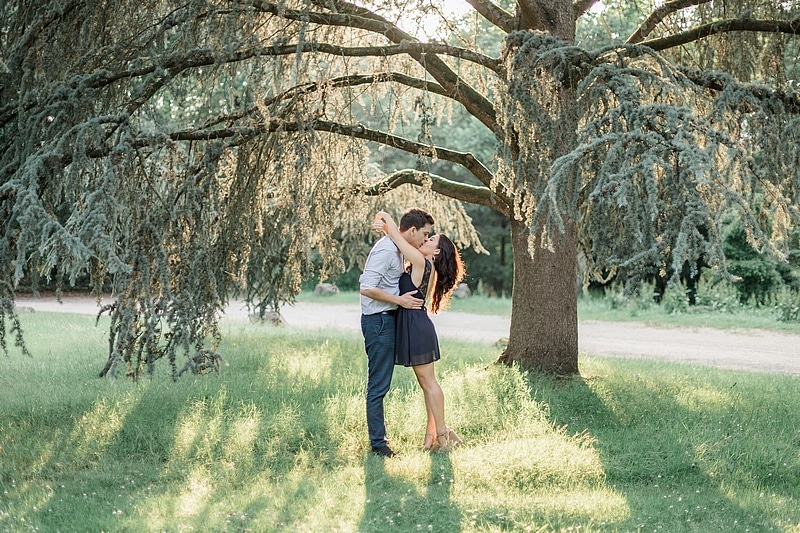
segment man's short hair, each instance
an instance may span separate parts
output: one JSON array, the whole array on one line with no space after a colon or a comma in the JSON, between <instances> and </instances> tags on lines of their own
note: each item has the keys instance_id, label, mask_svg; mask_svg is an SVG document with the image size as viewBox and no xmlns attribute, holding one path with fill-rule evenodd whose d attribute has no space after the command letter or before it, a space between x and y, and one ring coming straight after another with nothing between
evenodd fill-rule
<instances>
[{"instance_id":1,"label":"man's short hair","mask_svg":"<svg viewBox=\"0 0 800 533\"><path fill-rule=\"evenodd\" d=\"M427 224L434 225L434 220L430 214L422 210L414 208L407 211L400 220L399 229L402 232L414 227L419 230L423 228Z\"/></svg>"}]
</instances>

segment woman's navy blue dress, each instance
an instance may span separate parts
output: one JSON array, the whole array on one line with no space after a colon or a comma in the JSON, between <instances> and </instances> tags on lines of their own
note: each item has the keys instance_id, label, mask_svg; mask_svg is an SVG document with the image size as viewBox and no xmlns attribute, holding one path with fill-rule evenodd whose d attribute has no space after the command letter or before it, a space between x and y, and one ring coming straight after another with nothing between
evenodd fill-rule
<instances>
[{"instance_id":1,"label":"woman's navy blue dress","mask_svg":"<svg viewBox=\"0 0 800 533\"><path fill-rule=\"evenodd\" d=\"M431 363L440 359L438 340L435 328L423 304L423 308L411 310L398 306L396 318L395 364L408 367ZM414 296L424 300L427 293L432 265L430 261L426 260L425 269L420 287L414 286L409 270L402 274L399 281L400 295L416 290Z\"/></svg>"}]
</instances>

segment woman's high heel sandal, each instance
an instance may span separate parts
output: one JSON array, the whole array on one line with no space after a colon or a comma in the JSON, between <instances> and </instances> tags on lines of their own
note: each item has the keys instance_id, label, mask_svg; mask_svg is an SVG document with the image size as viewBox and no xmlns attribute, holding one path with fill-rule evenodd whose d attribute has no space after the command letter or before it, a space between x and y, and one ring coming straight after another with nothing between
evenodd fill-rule
<instances>
[{"instance_id":1,"label":"woman's high heel sandal","mask_svg":"<svg viewBox=\"0 0 800 533\"><path fill-rule=\"evenodd\" d=\"M438 451L440 447L438 441L436 433L426 433L425 439L424 441L423 450L428 451L433 453Z\"/></svg>"},{"instance_id":2,"label":"woman's high heel sandal","mask_svg":"<svg viewBox=\"0 0 800 533\"><path fill-rule=\"evenodd\" d=\"M462 440L458 436L451 428L445 426L445 430L443 432L437 433L437 440L440 450L448 452L462 444Z\"/></svg>"},{"instance_id":3,"label":"woman's high heel sandal","mask_svg":"<svg viewBox=\"0 0 800 533\"><path fill-rule=\"evenodd\" d=\"M461 438L450 428L449 427L447 428L448 432L448 437L454 448L460 446L463 442Z\"/></svg>"}]
</instances>

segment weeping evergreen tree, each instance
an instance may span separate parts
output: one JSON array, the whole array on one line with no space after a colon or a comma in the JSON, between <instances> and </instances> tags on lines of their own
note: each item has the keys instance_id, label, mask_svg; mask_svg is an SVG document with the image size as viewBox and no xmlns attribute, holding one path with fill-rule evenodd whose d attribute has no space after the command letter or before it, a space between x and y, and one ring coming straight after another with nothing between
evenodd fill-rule
<instances>
[{"instance_id":1,"label":"weeping evergreen tree","mask_svg":"<svg viewBox=\"0 0 800 533\"><path fill-rule=\"evenodd\" d=\"M509 344L500 360L547 372L578 372L577 292L579 255L587 277L646 265L673 272L700 259L724 269L719 230L722 213L738 210L752 244L778 256L785 253L787 232L800 221L800 100L795 90L800 8L795 0L670 0L644 12L633 35L612 35L605 47L579 46L575 39L577 21L602 16L593 0L520 0L510 7L485 0L466 0L473 12L458 18L423 0L385 0L356 4L338 0L210 0L129 2L61 0L9 0L0 4L2 64L0 68L0 316L3 347L7 330L19 336L12 291L25 276L54 275L62 287L87 274L96 290L110 283L114 292L106 373L123 364L133 378L165 357L177 376L184 368L199 372L217 366L218 315L233 298L243 297L261 311L291 300L315 267L323 276L359 259L350 252L364 235L376 205L399 211L413 203L430 209L438 226L461 245L481 247L460 202L486 205L509 218L514 252L513 306ZM479 161L466 146L450 146L441 129L455 105L462 108L497 138L497 153L492 161ZM365 164L369 148L378 145L418 155L416 168L379 168ZM464 166L474 182L461 183L429 171L436 160ZM443 31L430 40L437 19Z\"/></svg>"}]
</instances>

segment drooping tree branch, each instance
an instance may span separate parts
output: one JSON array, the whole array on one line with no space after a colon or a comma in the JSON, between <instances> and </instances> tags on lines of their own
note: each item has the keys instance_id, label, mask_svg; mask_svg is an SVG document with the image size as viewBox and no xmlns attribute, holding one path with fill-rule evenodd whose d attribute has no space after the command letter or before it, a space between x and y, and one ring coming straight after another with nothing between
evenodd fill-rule
<instances>
[{"instance_id":1,"label":"drooping tree branch","mask_svg":"<svg viewBox=\"0 0 800 533\"><path fill-rule=\"evenodd\" d=\"M251 5L255 9L291 20L306 21L322 25L341 26L367 30L380 34L396 44L419 42L419 40L370 10L339 0L325 0L317 3L336 13L303 12L285 9L281 6L260 0L251 0ZM434 54L414 51L409 51L408 55L414 59L471 114L502 140L502 131L498 125L493 103L454 72L441 58Z\"/></svg>"},{"instance_id":2,"label":"drooping tree branch","mask_svg":"<svg viewBox=\"0 0 800 533\"><path fill-rule=\"evenodd\" d=\"M455 163L464 167L482 183L488 194L493 195L505 205L499 207L492 203L491 207L498 210L508 209L512 201L501 191L491 192L493 175L489 169L470 152L461 152L438 146L432 146L359 125L349 125L323 120L314 120L303 123L275 120L255 126L236 126L206 129L188 129L152 135L142 135L129 142L130 147L137 150L151 146L155 147L162 146L165 141L180 142L226 140L229 147L242 145L261 135L278 132L290 133L311 130L337 134L361 139L381 144L414 154L435 154L437 158ZM73 161L73 152L61 154L52 154L50 158L57 161L58 166L66 167ZM113 151L111 147L106 146L87 151L85 155L90 158L106 157ZM16 169L3 169L12 173ZM113 119L108 123L116 123Z\"/></svg>"},{"instance_id":3,"label":"drooping tree branch","mask_svg":"<svg viewBox=\"0 0 800 533\"><path fill-rule=\"evenodd\" d=\"M273 120L261 127L254 128L242 127L223 128L211 130L189 130L179 131L168 134L169 139L173 141L197 141L229 138L232 145L241 144L258 135L270 132L296 132L302 129L328 132L371 141L415 154L434 152L438 158L461 165L473 174L484 185L479 187L455 183L441 177L434 185L434 190L450 197L490 207L506 215L510 214L511 199L501 192L491 191L492 173L472 153L460 152L442 147L434 147L359 125L347 125L329 121L317 120L305 124ZM391 189L403 183L421 184L427 173L408 170L392 174L398 182L387 179L386 183L392 183ZM133 145L138 148L163 142L163 136L139 138ZM375 185L368 194L379 194Z\"/></svg>"},{"instance_id":4,"label":"drooping tree branch","mask_svg":"<svg viewBox=\"0 0 800 533\"><path fill-rule=\"evenodd\" d=\"M262 106L269 107L277 103L319 91L333 88L352 87L360 85L371 85L377 83L384 83L395 82L413 88L446 97L452 97L441 86L435 83L396 72L381 72L368 74L354 74L330 79L323 82L310 82L292 87L275 96L263 100ZM220 115L205 123L202 128L207 129L219 124L232 123L259 111L259 106L254 105L234 113Z\"/></svg>"},{"instance_id":5,"label":"drooping tree branch","mask_svg":"<svg viewBox=\"0 0 800 533\"><path fill-rule=\"evenodd\" d=\"M688 7L710 2L712 0L670 0L657 7L639 27L627 40L625 44L635 44L640 42L646 38L657 26L662 20L670 14Z\"/></svg>"},{"instance_id":6,"label":"drooping tree branch","mask_svg":"<svg viewBox=\"0 0 800 533\"><path fill-rule=\"evenodd\" d=\"M334 78L321 83L313 82L293 87L274 97L264 101L264 105L269 106L280 100L285 100L301 94L308 94L326 88L348 87L367 84L394 82L413 88L447 97L452 96L438 84L422 79L395 72L381 72L383 73L356 74Z\"/></svg>"},{"instance_id":7,"label":"drooping tree branch","mask_svg":"<svg viewBox=\"0 0 800 533\"><path fill-rule=\"evenodd\" d=\"M404 169L393 173L380 182L363 191L367 196L377 196L405 184L423 186L429 183L433 191L452 198L469 203L481 205L491 208L506 216L510 216L510 209L505 203L499 202L495 195L486 187L466 184L453 181L438 175L411 169Z\"/></svg>"},{"instance_id":8,"label":"drooping tree branch","mask_svg":"<svg viewBox=\"0 0 800 533\"><path fill-rule=\"evenodd\" d=\"M695 41L712 35L729 32L740 31L774 33L783 33L795 35L800 34L800 17L790 21L772 20L738 19L729 19L706 24L692 29L665 37L643 41L639 44L652 48L657 51L668 49Z\"/></svg>"},{"instance_id":9,"label":"drooping tree branch","mask_svg":"<svg viewBox=\"0 0 800 533\"><path fill-rule=\"evenodd\" d=\"M467 169L486 187L490 187L493 176L489 169L472 154L467 152L460 152L437 146L432 147L427 145L384 132L367 128L361 125L347 125L326 121L314 121L312 128L318 131L325 131L362 139L393 147L414 154L435 152L437 158L459 164ZM501 196L503 202L509 199Z\"/></svg>"},{"instance_id":10,"label":"drooping tree branch","mask_svg":"<svg viewBox=\"0 0 800 533\"><path fill-rule=\"evenodd\" d=\"M469 4L488 21L507 33L509 33L515 30L515 23L514 16L495 4L488 0L464 0Z\"/></svg>"},{"instance_id":11,"label":"drooping tree branch","mask_svg":"<svg viewBox=\"0 0 800 533\"><path fill-rule=\"evenodd\" d=\"M324 12L290 9L281 4L276 4L261 0L253 0L249 3L256 11L271 14L289 20L331 26L347 27L366 30L386 36L390 41L400 42L390 37L398 32L404 33L395 25L380 17L366 17L363 13L356 14L339 10L328 12ZM326 6L330 9L335 7L333 2L329 2ZM417 40L408 35L410 41Z\"/></svg>"},{"instance_id":12,"label":"drooping tree branch","mask_svg":"<svg viewBox=\"0 0 800 533\"><path fill-rule=\"evenodd\" d=\"M756 100L765 103L769 101L778 102L783 106L784 113L800 114L800 93L779 90L762 85L741 82L725 72L718 72L706 70L699 70L683 66L671 66L670 70L674 69L673 74L684 77L696 86L717 92L732 88L741 94L747 93ZM624 45L620 47L609 47L589 57L588 63L596 63L600 62L613 63L619 59L614 56L636 57L643 54L655 54L644 42L638 45ZM752 111L751 106L743 100L740 104L740 111L747 113Z\"/></svg>"},{"instance_id":13,"label":"drooping tree branch","mask_svg":"<svg viewBox=\"0 0 800 533\"><path fill-rule=\"evenodd\" d=\"M385 35L392 34L395 38L391 39L396 45L362 47L349 47L324 43L307 42L300 44L250 46L245 48L233 48L233 52L221 52L213 49L199 48L168 56L164 60L154 64L131 68L116 72L99 71L80 82L89 88L98 88L123 79L138 77L151 73L158 69L192 68L214 64L236 62L259 56L291 55L300 52L319 52L348 57L386 56L408 54L437 54L448 55L476 63L497 72L500 68L500 60L470 50L439 43L424 43L405 33L390 23L377 17L369 19L333 13L318 13L295 10L281 10L275 5L264 2L256 1L257 7L266 12L278 15L289 20L309 21L323 25L342 26L368 30ZM398 32L402 38L397 39Z\"/></svg>"},{"instance_id":14,"label":"drooping tree branch","mask_svg":"<svg viewBox=\"0 0 800 533\"><path fill-rule=\"evenodd\" d=\"M348 47L323 43L306 42L301 44L292 44L270 47L264 55L291 55L300 52L318 52L347 57L368 57L372 56L379 57L413 53L434 54L440 54L463 59L478 64L498 73L501 71L501 63L499 59L489 57L471 50L452 46L441 43L403 42L396 45L360 47Z\"/></svg>"},{"instance_id":15,"label":"drooping tree branch","mask_svg":"<svg viewBox=\"0 0 800 533\"><path fill-rule=\"evenodd\" d=\"M785 112L793 114L800 114L800 94L796 93L789 93L778 90L773 90L768 87L750 84L742 84L740 88L744 90L759 101L765 102L770 100L777 101L781 103ZM730 76L725 74L719 73L704 72L686 68L678 68L682 73L696 85L715 91L721 91L733 83L739 83ZM743 109L746 113L750 109Z\"/></svg>"},{"instance_id":16,"label":"drooping tree branch","mask_svg":"<svg viewBox=\"0 0 800 533\"><path fill-rule=\"evenodd\" d=\"M69 15L72 11L80 6L82 2L78 0L70 0L58 10L49 11L43 14L26 29L25 34L21 37L16 45L8 53L7 67L11 70L20 70L22 59L30 46L40 35L44 29Z\"/></svg>"},{"instance_id":17,"label":"drooping tree branch","mask_svg":"<svg viewBox=\"0 0 800 533\"><path fill-rule=\"evenodd\" d=\"M99 89L110 85L123 79L137 78L153 74L158 71L168 71L172 77L188 69L227 63L234 63L260 56L290 55L300 52L318 52L351 57L386 56L413 53L426 53L451 55L475 62L496 72L501 69L499 60L467 50L438 43L404 43L397 45L366 47L346 47L324 43L308 43L276 46L258 46L241 49L231 53L210 49L197 49L169 56L154 64L112 72L104 70L93 73L88 76L81 74L67 80L62 84L66 86L77 86L87 89ZM13 101L0 110L0 128L13 119L18 111L17 103ZM454 98L455 94L451 91L445 91L441 86L427 82L432 92ZM411 86L421 87L419 82L412 81L413 77L397 75L395 81L407 80ZM36 103L27 102L25 108L32 108Z\"/></svg>"}]
</instances>

